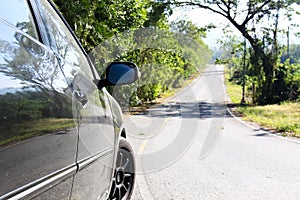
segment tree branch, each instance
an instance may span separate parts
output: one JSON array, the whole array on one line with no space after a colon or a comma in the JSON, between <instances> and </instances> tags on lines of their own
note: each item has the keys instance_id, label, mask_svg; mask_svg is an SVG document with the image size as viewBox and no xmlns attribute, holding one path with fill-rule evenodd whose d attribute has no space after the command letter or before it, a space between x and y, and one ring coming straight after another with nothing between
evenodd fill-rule
<instances>
[{"instance_id":1,"label":"tree branch","mask_svg":"<svg viewBox=\"0 0 300 200\"><path fill-rule=\"evenodd\" d=\"M262 11L263 7L272 2L270 1L272 0L266 0L261 6L257 8L252 12L251 13L250 4L249 7L248 13L243 23L241 24L244 26L252 19L253 19L256 14Z\"/></svg>"},{"instance_id":2,"label":"tree branch","mask_svg":"<svg viewBox=\"0 0 300 200\"><path fill-rule=\"evenodd\" d=\"M230 8L226 3L224 0L221 0L222 3L223 1L223 3L227 9L228 10L223 9L220 4L221 3L216 3L216 4L222 12L226 13L228 17L230 14L230 10L229 12Z\"/></svg>"},{"instance_id":3,"label":"tree branch","mask_svg":"<svg viewBox=\"0 0 300 200\"><path fill-rule=\"evenodd\" d=\"M176 6L186 6L197 7L212 11L213 12L218 14L224 17L227 17L226 13L222 13L222 12L212 8L213 7L206 6L199 3L192 2L190 1L186 2L182 1L183 2L172 1L174 2L166 3L167 4L168 4Z\"/></svg>"}]
</instances>

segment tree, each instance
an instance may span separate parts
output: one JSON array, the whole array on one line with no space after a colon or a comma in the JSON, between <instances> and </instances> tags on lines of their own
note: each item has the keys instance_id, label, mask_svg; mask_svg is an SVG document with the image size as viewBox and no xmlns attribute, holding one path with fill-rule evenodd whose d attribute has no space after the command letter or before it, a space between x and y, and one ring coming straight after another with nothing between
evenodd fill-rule
<instances>
[{"instance_id":1,"label":"tree","mask_svg":"<svg viewBox=\"0 0 300 200\"><path fill-rule=\"evenodd\" d=\"M111 0L100 0L102 1L94 0L56 0L54 1L59 8L65 18L72 28L79 39L83 46L88 52L90 51L106 39L120 32L134 28L142 27L142 26L146 19L147 11L147 1L135 0L126 0L128 1L118 0L113 1Z\"/></svg>"},{"instance_id":2,"label":"tree","mask_svg":"<svg viewBox=\"0 0 300 200\"><path fill-rule=\"evenodd\" d=\"M281 58L281 61L284 62L288 59L290 59L290 62L291 64L296 63L300 63L300 45L298 44L291 44L288 49L287 52L284 52Z\"/></svg>"},{"instance_id":3,"label":"tree","mask_svg":"<svg viewBox=\"0 0 300 200\"><path fill-rule=\"evenodd\" d=\"M205 38L206 34L209 29L216 28L212 25L209 25L205 27L199 27L191 21L181 20L177 21L175 21L171 22L171 31L175 33L176 34L176 38L180 45L182 50L182 53L184 57L191 65L193 67L197 70L198 70L211 60L211 53L208 46L204 43L203 38ZM188 72L188 69L184 70ZM190 74L192 73L191 71Z\"/></svg>"},{"instance_id":4,"label":"tree","mask_svg":"<svg viewBox=\"0 0 300 200\"><path fill-rule=\"evenodd\" d=\"M186 32L181 33L176 29L170 31L170 25L167 18L172 12L171 5L149 0L130 0L126 1L118 0L114 1L110 0L97 1L99 0L63 0L54 0L59 8L84 47L88 52L91 59L100 73L104 72L106 67L107 63L114 61L132 61L138 65L141 73L141 79L138 86L133 85L108 88L109 92L114 95L121 105L133 105L153 101L168 89L180 86L180 82L193 74L209 61L211 56L208 48L200 38L205 35L206 28L199 28L189 22L182 22ZM130 90L129 87L136 87L136 94L132 94L133 89ZM173 28L180 26L173 24Z\"/></svg>"},{"instance_id":5,"label":"tree","mask_svg":"<svg viewBox=\"0 0 300 200\"><path fill-rule=\"evenodd\" d=\"M242 77L242 67L243 55L244 41L240 38L234 35L226 35L226 39L217 41L220 45L220 49L222 53L219 56L216 61L217 64L227 64L229 69L230 80L234 80L237 84L241 83Z\"/></svg>"},{"instance_id":6,"label":"tree","mask_svg":"<svg viewBox=\"0 0 300 200\"><path fill-rule=\"evenodd\" d=\"M172 10L170 5L168 4L163 4L159 2L151 1L150 1L146 4L149 10L147 14L147 19L144 23L144 27L149 27L164 28L168 29L169 27L167 21L167 16L169 16L172 14Z\"/></svg>"},{"instance_id":7,"label":"tree","mask_svg":"<svg viewBox=\"0 0 300 200\"><path fill-rule=\"evenodd\" d=\"M278 59L280 55L280 47L277 38L280 31L279 26L280 17L284 14L286 18L291 18L293 10L292 5L295 4L300 4L298 0L249 0L245 1L241 0L201 0L179 1L174 0L169 3L176 6L187 6L196 7L209 10L226 18L248 41L253 49L253 53L251 59L252 64L258 73L259 87L259 95L258 99L260 104L276 103L276 101L273 97L274 91L273 87L275 79L276 79L275 74L279 66Z\"/></svg>"}]
</instances>

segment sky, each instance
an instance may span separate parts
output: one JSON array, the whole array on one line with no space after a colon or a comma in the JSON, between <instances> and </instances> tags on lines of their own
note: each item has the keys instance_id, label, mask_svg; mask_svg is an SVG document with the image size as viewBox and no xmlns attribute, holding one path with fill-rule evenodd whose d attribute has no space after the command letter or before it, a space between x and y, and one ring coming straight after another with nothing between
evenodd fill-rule
<instances>
[{"instance_id":1,"label":"sky","mask_svg":"<svg viewBox=\"0 0 300 200\"><path fill-rule=\"evenodd\" d=\"M218 28L210 30L211 31L207 33L207 37L205 38L204 39L205 43L209 45L211 47L217 46L217 41L223 37L223 35L222 28L223 28L228 24L226 19L216 14L206 10L202 9L190 9L176 8L178 9L174 9L174 11L173 15L168 18L172 21L173 20L189 20L193 22L200 27L202 27L210 24L211 23L213 24ZM238 36L239 32L235 31Z\"/></svg>"},{"instance_id":2,"label":"sky","mask_svg":"<svg viewBox=\"0 0 300 200\"><path fill-rule=\"evenodd\" d=\"M211 48L215 47L219 47L217 41L221 39L225 39L224 34L222 30L227 24L228 26L228 20L225 18L219 15L207 10L198 8L197 9L175 8L173 14L169 19L170 21L178 19L181 19L190 20L196 24L201 27L207 25L211 23L218 27L215 29L209 30L211 31L207 33L207 38L204 39L205 43ZM300 25L300 15L295 15L293 16L293 20L292 22L286 21L283 20L280 24L281 24L283 29L287 29L288 25L293 23L298 24ZM290 34L290 42L293 43L300 44L300 38L295 37L294 34ZM241 37L241 34L232 26L231 25L231 29L235 35ZM284 43L286 43L287 39L287 35L282 35L279 39ZM294 28L294 27L290 29L291 33L300 32L300 28ZM300 6L298 6L294 9L300 11Z\"/></svg>"}]
</instances>

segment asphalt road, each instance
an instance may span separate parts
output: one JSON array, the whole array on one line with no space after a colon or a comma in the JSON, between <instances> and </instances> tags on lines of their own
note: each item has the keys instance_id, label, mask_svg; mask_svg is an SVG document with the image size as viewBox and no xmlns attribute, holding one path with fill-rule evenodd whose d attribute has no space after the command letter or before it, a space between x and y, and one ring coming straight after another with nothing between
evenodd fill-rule
<instances>
[{"instance_id":1,"label":"asphalt road","mask_svg":"<svg viewBox=\"0 0 300 200\"><path fill-rule=\"evenodd\" d=\"M143 199L147 200L158 199L166 200L177 199L239 199L281 199L300 199L300 140L288 139L266 132L258 127L254 127L240 121L229 113L226 106L227 99L223 82L223 66L209 66L203 74L189 86L175 96L167 100L163 105L154 107L145 114L126 116L126 125L129 133L128 137L136 152L138 176L133 199Z\"/></svg>"}]
</instances>

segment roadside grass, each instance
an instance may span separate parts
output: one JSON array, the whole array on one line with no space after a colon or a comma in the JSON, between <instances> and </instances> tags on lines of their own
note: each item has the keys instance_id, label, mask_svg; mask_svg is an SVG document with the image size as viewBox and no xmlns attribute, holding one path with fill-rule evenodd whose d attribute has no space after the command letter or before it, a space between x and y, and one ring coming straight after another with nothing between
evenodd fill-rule
<instances>
[{"instance_id":1,"label":"roadside grass","mask_svg":"<svg viewBox=\"0 0 300 200\"><path fill-rule=\"evenodd\" d=\"M0 142L0 146L16 142L30 138L42 135L49 133L53 133L71 128L75 126L73 120L71 119L57 119L52 118L48 119L43 119L32 121L27 121L13 124L8 127L0 127L1 133Z\"/></svg>"},{"instance_id":2,"label":"roadside grass","mask_svg":"<svg viewBox=\"0 0 300 200\"><path fill-rule=\"evenodd\" d=\"M255 122L264 127L268 129L272 129L281 132L283 136L292 136L300 138L300 103L295 103L288 102L278 105L254 106L238 106L237 111L243 115L243 119Z\"/></svg>"},{"instance_id":3,"label":"roadside grass","mask_svg":"<svg viewBox=\"0 0 300 200\"><path fill-rule=\"evenodd\" d=\"M282 136L289 136L296 137L300 138L300 102L285 102L279 105L274 105L258 106L246 104L247 105L241 105L240 103L242 96L242 87L232 82L228 82L228 75L226 72L225 79L225 83L227 88L227 92L230 98L232 103L235 104L235 111L242 115L243 120L254 122L267 129L276 131L281 133Z\"/></svg>"},{"instance_id":4,"label":"roadside grass","mask_svg":"<svg viewBox=\"0 0 300 200\"><path fill-rule=\"evenodd\" d=\"M239 104L241 102L242 96L242 86L236 84L232 82L228 81L228 77L229 76L225 75L225 82L227 90L227 92L230 98L231 102L235 104Z\"/></svg>"}]
</instances>

